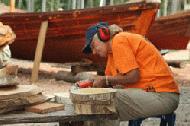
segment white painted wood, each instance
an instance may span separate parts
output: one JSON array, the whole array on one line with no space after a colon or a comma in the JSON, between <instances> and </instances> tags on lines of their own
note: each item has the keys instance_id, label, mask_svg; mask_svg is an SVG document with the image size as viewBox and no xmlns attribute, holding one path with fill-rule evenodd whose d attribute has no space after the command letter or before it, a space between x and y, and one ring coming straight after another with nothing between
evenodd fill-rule
<instances>
[{"instance_id":1,"label":"white painted wood","mask_svg":"<svg viewBox=\"0 0 190 126\"><path fill-rule=\"evenodd\" d=\"M72 0L72 9L76 9L76 2L77 4L76 0Z\"/></svg>"},{"instance_id":2,"label":"white painted wood","mask_svg":"<svg viewBox=\"0 0 190 126\"><path fill-rule=\"evenodd\" d=\"M110 5L114 5L114 0L110 0Z\"/></svg>"},{"instance_id":3,"label":"white painted wood","mask_svg":"<svg viewBox=\"0 0 190 126\"><path fill-rule=\"evenodd\" d=\"M161 0L129 0L128 3L136 3L140 2L153 3L161 3ZM121 3L124 3L124 1L121 1Z\"/></svg>"},{"instance_id":4,"label":"white painted wood","mask_svg":"<svg viewBox=\"0 0 190 126\"><path fill-rule=\"evenodd\" d=\"M85 0L81 0L81 10L82 8L83 10L85 5L83 4L85 4L84 1Z\"/></svg>"},{"instance_id":5,"label":"white painted wood","mask_svg":"<svg viewBox=\"0 0 190 126\"><path fill-rule=\"evenodd\" d=\"M46 12L46 0L42 0L42 12Z\"/></svg>"},{"instance_id":6,"label":"white painted wood","mask_svg":"<svg viewBox=\"0 0 190 126\"><path fill-rule=\"evenodd\" d=\"M179 11L180 1L178 0L172 0L172 2L171 13L175 13L178 9Z\"/></svg>"},{"instance_id":7,"label":"white painted wood","mask_svg":"<svg viewBox=\"0 0 190 126\"><path fill-rule=\"evenodd\" d=\"M100 5L98 6L106 6L106 0L100 0Z\"/></svg>"},{"instance_id":8,"label":"white painted wood","mask_svg":"<svg viewBox=\"0 0 190 126\"><path fill-rule=\"evenodd\" d=\"M68 0L68 4L67 7L68 5L67 9L71 9L72 7L72 0Z\"/></svg>"},{"instance_id":9,"label":"white painted wood","mask_svg":"<svg viewBox=\"0 0 190 126\"><path fill-rule=\"evenodd\" d=\"M184 0L184 9L186 10L190 9L190 0Z\"/></svg>"},{"instance_id":10,"label":"white painted wood","mask_svg":"<svg viewBox=\"0 0 190 126\"><path fill-rule=\"evenodd\" d=\"M50 9L50 11L54 11L54 0L51 0Z\"/></svg>"},{"instance_id":11,"label":"white painted wood","mask_svg":"<svg viewBox=\"0 0 190 126\"><path fill-rule=\"evenodd\" d=\"M18 0L18 8L21 8L22 4L22 0Z\"/></svg>"},{"instance_id":12,"label":"white painted wood","mask_svg":"<svg viewBox=\"0 0 190 126\"><path fill-rule=\"evenodd\" d=\"M161 0L145 0L146 3L161 3Z\"/></svg>"},{"instance_id":13,"label":"white painted wood","mask_svg":"<svg viewBox=\"0 0 190 126\"><path fill-rule=\"evenodd\" d=\"M28 0L28 6L27 7L29 12L33 12L34 10L34 0Z\"/></svg>"},{"instance_id":14,"label":"white painted wood","mask_svg":"<svg viewBox=\"0 0 190 126\"><path fill-rule=\"evenodd\" d=\"M76 8L79 9L81 8L81 0L77 0L76 3Z\"/></svg>"},{"instance_id":15,"label":"white painted wood","mask_svg":"<svg viewBox=\"0 0 190 126\"><path fill-rule=\"evenodd\" d=\"M89 6L91 9L94 5L94 1L92 0L88 0L89 4Z\"/></svg>"},{"instance_id":16,"label":"white painted wood","mask_svg":"<svg viewBox=\"0 0 190 126\"><path fill-rule=\"evenodd\" d=\"M178 50L176 51L172 51L168 53L163 56L165 60L169 63L182 62L186 61L190 61L190 54L189 50Z\"/></svg>"}]
</instances>

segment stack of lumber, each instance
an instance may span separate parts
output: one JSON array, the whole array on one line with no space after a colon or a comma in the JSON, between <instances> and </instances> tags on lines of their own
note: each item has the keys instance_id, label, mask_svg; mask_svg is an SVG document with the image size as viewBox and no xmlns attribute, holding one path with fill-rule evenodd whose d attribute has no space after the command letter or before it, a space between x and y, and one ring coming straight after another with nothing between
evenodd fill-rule
<instances>
[{"instance_id":1,"label":"stack of lumber","mask_svg":"<svg viewBox=\"0 0 190 126\"><path fill-rule=\"evenodd\" d=\"M0 87L0 114L8 112L15 110L23 109L26 106L34 104L38 104L46 101L47 99L46 97L42 95L42 91L35 85L14 85L16 86Z\"/></svg>"},{"instance_id":2,"label":"stack of lumber","mask_svg":"<svg viewBox=\"0 0 190 126\"><path fill-rule=\"evenodd\" d=\"M42 114L56 111L63 110L64 110L64 104L59 104L50 102L46 102L44 103L43 103L31 106L25 108L26 111L31 112Z\"/></svg>"},{"instance_id":3,"label":"stack of lumber","mask_svg":"<svg viewBox=\"0 0 190 126\"><path fill-rule=\"evenodd\" d=\"M70 97L74 105L75 113L78 114L110 114L116 112L115 105L114 107L114 102L116 91L115 89L111 88L72 88L70 92Z\"/></svg>"}]
</instances>

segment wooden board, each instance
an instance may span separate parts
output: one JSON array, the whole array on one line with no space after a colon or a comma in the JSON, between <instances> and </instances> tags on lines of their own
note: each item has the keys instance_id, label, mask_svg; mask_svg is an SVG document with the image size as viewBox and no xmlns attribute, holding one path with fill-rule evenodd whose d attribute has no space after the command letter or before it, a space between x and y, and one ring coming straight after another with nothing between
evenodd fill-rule
<instances>
[{"instance_id":1,"label":"wooden board","mask_svg":"<svg viewBox=\"0 0 190 126\"><path fill-rule=\"evenodd\" d=\"M190 63L190 50L170 50L172 51L168 51L170 52L168 53L163 56L165 60L169 63L180 63L185 61L189 61Z\"/></svg>"},{"instance_id":2,"label":"wooden board","mask_svg":"<svg viewBox=\"0 0 190 126\"><path fill-rule=\"evenodd\" d=\"M36 46L35 56L34 65L33 67L31 80L32 82L36 82L38 79L38 74L41 60L42 56L42 54L45 42L46 34L48 27L48 21L43 21L41 25L39 34L38 39L37 48Z\"/></svg>"},{"instance_id":3,"label":"wooden board","mask_svg":"<svg viewBox=\"0 0 190 126\"><path fill-rule=\"evenodd\" d=\"M54 112L45 114L39 114L28 112L22 111L18 112L12 112L8 114L6 114L0 115L0 124L8 124L25 123L39 123L56 122L61 122L78 121L96 120L100 120L117 119L118 117L118 115L114 113L115 114L105 114L87 115L78 115L74 113L74 109L72 105L65 105L65 109L61 111Z\"/></svg>"},{"instance_id":4,"label":"wooden board","mask_svg":"<svg viewBox=\"0 0 190 126\"><path fill-rule=\"evenodd\" d=\"M17 85L19 86L12 87L0 88L0 114L9 112L10 111L21 109L25 107L26 106L36 104L42 103L48 100L48 98L46 96L42 95L41 90L35 85Z\"/></svg>"},{"instance_id":5,"label":"wooden board","mask_svg":"<svg viewBox=\"0 0 190 126\"><path fill-rule=\"evenodd\" d=\"M16 80L16 76L11 75L13 76L11 76L7 75L4 77L0 77L0 88L4 88L8 87L6 88L13 87L14 87L19 84Z\"/></svg>"},{"instance_id":6,"label":"wooden board","mask_svg":"<svg viewBox=\"0 0 190 126\"><path fill-rule=\"evenodd\" d=\"M29 112L39 113L40 114L52 112L62 110L64 109L64 104L60 104L48 102L44 102L46 103L39 104L32 106L26 107L25 110Z\"/></svg>"},{"instance_id":7,"label":"wooden board","mask_svg":"<svg viewBox=\"0 0 190 126\"><path fill-rule=\"evenodd\" d=\"M40 94L36 95L24 97L24 95L22 98L22 96L12 99L1 100L0 103L1 103L0 106L0 114L9 112L15 110L20 110L24 108L26 106L36 104L42 103L48 100L46 97Z\"/></svg>"},{"instance_id":8,"label":"wooden board","mask_svg":"<svg viewBox=\"0 0 190 126\"><path fill-rule=\"evenodd\" d=\"M114 101L116 90L111 88L86 88L74 89L75 88L71 89L70 96L72 101L74 105L75 111L78 114L108 114L116 112L114 104Z\"/></svg>"},{"instance_id":9,"label":"wooden board","mask_svg":"<svg viewBox=\"0 0 190 126\"><path fill-rule=\"evenodd\" d=\"M0 100L12 99L17 98L23 96L21 97L25 97L39 94L41 92L40 88L35 85L18 85L17 87L9 88L0 88Z\"/></svg>"}]
</instances>

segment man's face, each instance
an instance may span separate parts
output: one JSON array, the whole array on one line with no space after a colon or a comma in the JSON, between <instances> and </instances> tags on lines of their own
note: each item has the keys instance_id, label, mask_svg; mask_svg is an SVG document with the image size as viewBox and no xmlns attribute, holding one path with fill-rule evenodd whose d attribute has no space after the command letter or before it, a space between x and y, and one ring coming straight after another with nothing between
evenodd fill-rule
<instances>
[{"instance_id":1,"label":"man's face","mask_svg":"<svg viewBox=\"0 0 190 126\"><path fill-rule=\"evenodd\" d=\"M93 54L99 55L101 57L106 57L107 55L107 47L105 43L97 41L98 40L93 40L91 44L91 47Z\"/></svg>"}]
</instances>

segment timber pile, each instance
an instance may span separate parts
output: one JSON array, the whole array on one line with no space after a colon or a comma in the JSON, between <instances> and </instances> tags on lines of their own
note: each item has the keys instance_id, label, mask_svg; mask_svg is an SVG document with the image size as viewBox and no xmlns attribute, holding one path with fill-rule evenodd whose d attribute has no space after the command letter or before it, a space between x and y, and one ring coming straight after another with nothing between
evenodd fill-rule
<instances>
[{"instance_id":1,"label":"timber pile","mask_svg":"<svg viewBox=\"0 0 190 126\"><path fill-rule=\"evenodd\" d=\"M116 112L115 105L114 107L114 102L116 90L111 88L80 88L82 89L73 88L70 92L70 97L74 105L75 113L78 114L110 114Z\"/></svg>"},{"instance_id":2,"label":"timber pile","mask_svg":"<svg viewBox=\"0 0 190 126\"><path fill-rule=\"evenodd\" d=\"M41 91L37 86L33 85L18 85L16 86L0 88L0 114L9 112L15 110L23 109L26 106L34 104L38 104L46 101L47 99L46 97L42 95Z\"/></svg>"}]
</instances>

